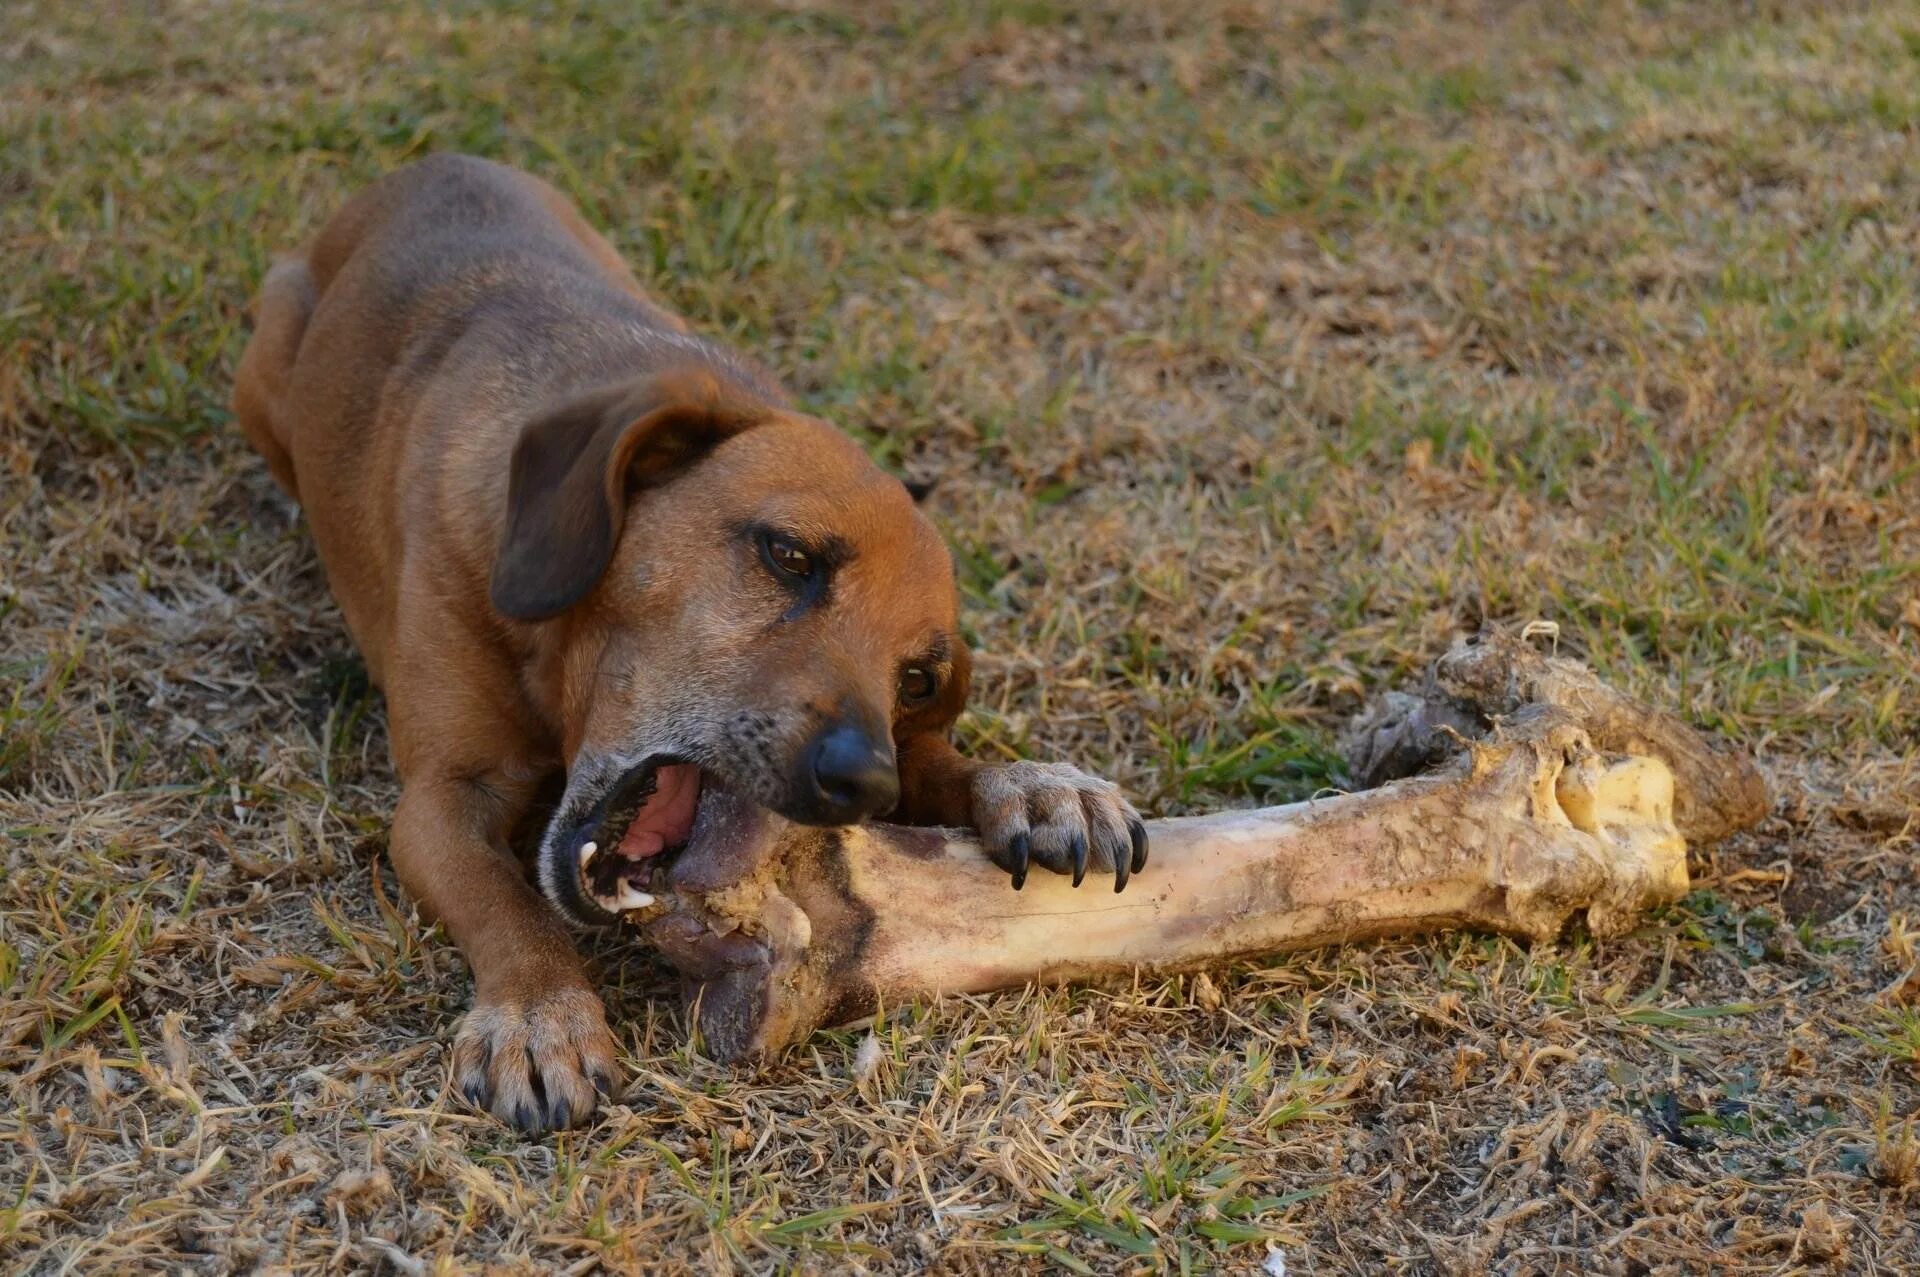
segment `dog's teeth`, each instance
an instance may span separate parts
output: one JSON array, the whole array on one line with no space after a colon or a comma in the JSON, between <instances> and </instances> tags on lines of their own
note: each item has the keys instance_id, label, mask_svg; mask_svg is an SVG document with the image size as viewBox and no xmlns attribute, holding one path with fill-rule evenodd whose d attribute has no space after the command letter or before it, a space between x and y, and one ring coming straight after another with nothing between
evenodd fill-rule
<instances>
[{"instance_id":1,"label":"dog's teeth","mask_svg":"<svg viewBox=\"0 0 1920 1277\"><path fill-rule=\"evenodd\" d=\"M578 862L581 871L585 871L598 849L597 842L589 841L580 850Z\"/></svg>"},{"instance_id":2,"label":"dog's teeth","mask_svg":"<svg viewBox=\"0 0 1920 1277\"><path fill-rule=\"evenodd\" d=\"M655 897L639 890L623 879L619 884L614 900L616 910L621 912L645 908L655 903Z\"/></svg>"}]
</instances>

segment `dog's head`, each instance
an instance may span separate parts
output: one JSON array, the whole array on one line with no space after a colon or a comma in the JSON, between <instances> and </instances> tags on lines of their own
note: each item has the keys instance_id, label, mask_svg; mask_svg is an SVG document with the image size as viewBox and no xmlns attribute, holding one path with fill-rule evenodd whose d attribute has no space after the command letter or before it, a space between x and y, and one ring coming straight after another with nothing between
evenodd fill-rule
<instances>
[{"instance_id":1,"label":"dog's head","mask_svg":"<svg viewBox=\"0 0 1920 1277\"><path fill-rule=\"evenodd\" d=\"M539 679L564 730L568 787L540 848L540 884L556 905L583 922L641 905L664 853L699 844L707 861L750 854L743 844L766 839L769 814L808 825L842 825L887 813L900 796L895 743L918 731L946 731L964 703L970 666L958 632L949 552L905 487L833 426L772 404L723 371L701 368L654 376L584 396L526 425L513 453L506 524L491 578L493 605L505 616L547 627Z\"/></svg>"}]
</instances>

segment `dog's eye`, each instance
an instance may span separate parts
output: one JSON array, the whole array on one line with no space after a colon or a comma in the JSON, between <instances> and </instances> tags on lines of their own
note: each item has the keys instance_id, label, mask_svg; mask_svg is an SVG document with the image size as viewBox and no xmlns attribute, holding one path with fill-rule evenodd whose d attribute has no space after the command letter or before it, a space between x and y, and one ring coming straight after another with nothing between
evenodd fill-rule
<instances>
[{"instance_id":1,"label":"dog's eye","mask_svg":"<svg viewBox=\"0 0 1920 1277\"><path fill-rule=\"evenodd\" d=\"M923 666L913 665L905 668L899 677L899 694L902 700L908 703L921 703L931 698L937 687L937 680L933 672Z\"/></svg>"},{"instance_id":2,"label":"dog's eye","mask_svg":"<svg viewBox=\"0 0 1920 1277\"><path fill-rule=\"evenodd\" d=\"M814 572L813 558L793 540L777 535L766 537L764 548L767 559L778 571L798 579L808 579Z\"/></svg>"}]
</instances>

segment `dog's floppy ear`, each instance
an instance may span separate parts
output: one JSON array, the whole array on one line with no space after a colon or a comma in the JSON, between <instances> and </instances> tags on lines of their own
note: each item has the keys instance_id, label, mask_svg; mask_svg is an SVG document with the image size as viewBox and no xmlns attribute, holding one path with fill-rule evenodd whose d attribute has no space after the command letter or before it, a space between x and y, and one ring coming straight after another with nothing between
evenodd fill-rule
<instances>
[{"instance_id":1,"label":"dog's floppy ear","mask_svg":"<svg viewBox=\"0 0 1920 1277\"><path fill-rule=\"evenodd\" d=\"M505 523L491 578L491 599L499 613L521 620L540 620L562 613L590 593L606 570L619 537L629 495L635 488L665 481L724 440L767 418L770 406L718 373L703 369L672 372L591 392L535 418L523 428L512 455Z\"/></svg>"}]
</instances>

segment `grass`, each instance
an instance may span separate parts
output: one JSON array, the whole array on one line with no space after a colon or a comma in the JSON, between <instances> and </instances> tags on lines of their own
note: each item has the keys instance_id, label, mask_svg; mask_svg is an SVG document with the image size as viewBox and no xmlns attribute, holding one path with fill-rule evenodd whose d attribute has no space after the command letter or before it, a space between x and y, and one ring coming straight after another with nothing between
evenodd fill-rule
<instances>
[{"instance_id":1,"label":"grass","mask_svg":"<svg viewBox=\"0 0 1920 1277\"><path fill-rule=\"evenodd\" d=\"M1920 183L1920 16L1901 6L991 3L264 5L63 6L24 0L0 50L0 696L0 1264L23 1271L843 1271L1250 1271L1278 1246L1294 1271L1898 1271L1919 1245L1914 947L1920 795ZM663 972L611 940L595 950L633 1072L625 1095L592 1130L530 1144L467 1112L446 1090L442 1047L469 991L457 954L413 921L380 857L394 792L383 727L303 535L225 411L248 295L268 261L374 174L442 147L532 167L573 195L671 306L766 357L802 398L935 490L983 659L968 734L988 754L1066 756L1115 777L1157 814L1298 797L1339 778L1331 739L1347 712L1486 617L1546 618L1609 679L1726 734L1763 758L1782 800L1766 827L1696 857L1699 892L1625 942L1521 948L1475 935L1359 947L1187 980L895 1007L875 1027L879 1065L856 1072L864 1029L826 1035L761 1070L721 1070L690 1051Z\"/></svg>"}]
</instances>

